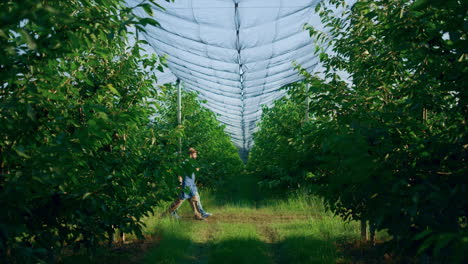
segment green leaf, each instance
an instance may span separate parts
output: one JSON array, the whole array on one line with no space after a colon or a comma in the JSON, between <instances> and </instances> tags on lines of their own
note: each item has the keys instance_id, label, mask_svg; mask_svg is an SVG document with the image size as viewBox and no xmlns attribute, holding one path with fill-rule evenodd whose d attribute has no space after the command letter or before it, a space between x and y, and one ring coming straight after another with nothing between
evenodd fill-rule
<instances>
[{"instance_id":1,"label":"green leaf","mask_svg":"<svg viewBox=\"0 0 468 264\"><path fill-rule=\"evenodd\" d=\"M7 39L8 37L2 29L0 29L0 37L3 37Z\"/></svg>"},{"instance_id":2,"label":"green leaf","mask_svg":"<svg viewBox=\"0 0 468 264\"><path fill-rule=\"evenodd\" d=\"M90 192L86 192L88 193L85 193L82 197L83 200L89 197L92 193Z\"/></svg>"},{"instance_id":3,"label":"green leaf","mask_svg":"<svg viewBox=\"0 0 468 264\"><path fill-rule=\"evenodd\" d=\"M30 156L25 153L25 150L23 146L16 146L18 147L13 147L13 148L18 155L24 158L31 158Z\"/></svg>"},{"instance_id":4,"label":"green leaf","mask_svg":"<svg viewBox=\"0 0 468 264\"><path fill-rule=\"evenodd\" d=\"M430 230L426 230L413 237L413 240L420 240L426 237L432 233L432 231Z\"/></svg>"},{"instance_id":5,"label":"green leaf","mask_svg":"<svg viewBox=\"0 0 468 264\"><path fill-rule=\"evenodd\" d=\"M154 26L160 27L160 23L155 20L151 18L142 18L139 20L139 24L143 25L144 26L149 25L147 24Z\"/></svg>"},{"instance_id":6,"label":"green leaf","mask_svg":"<svg viewBox=\"0 0 468 264\"><path fill-rule=\"evenodd\" d=\"M23 38L25 42L28 46L30 49L35 50L37 48L37 44L36 43L27 31L21 28L19 31L20 34Z\"/></svg>"},{"instance_id":7,"label":"green leaf","mask_svg":"<svg viewBox=\"0 0 468 264\"><path fill-rule=\"evenodd\" d=\"M150 0L150 2L162 10L165 11L166 9L159 4L154 0ZM173 2L173 0L170 1Z\"/></svg>"},{"instance_id":8,"label":"green leaf","mask_svg":"<svg viewBox=\"0 0 468 264\"><path fill-rule=\"evenodd\" d=\"M107 84L107 88L114 94L118 96L120 96L120 94L115 87L111 84Z\"/></svg>"},{"instance_id":9,"label":"green leaf","mask_svg":"<svg viewBox=\"0 0 468 264\"><path fill-rule=\"evenodd\" d=\"M150 4L146 3L143 4L137 5L143 8L146 13L150 16L153 16L153 11Z\"/></svg>"}]
</instances>

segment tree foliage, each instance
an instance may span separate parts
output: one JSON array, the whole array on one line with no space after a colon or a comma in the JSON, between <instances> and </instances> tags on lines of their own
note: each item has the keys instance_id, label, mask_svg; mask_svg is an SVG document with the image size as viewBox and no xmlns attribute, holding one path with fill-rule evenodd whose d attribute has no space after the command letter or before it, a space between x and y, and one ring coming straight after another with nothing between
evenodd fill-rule
<instances>
[{"instance_id":1,"label":"tree foliage","mask_svg":"<svg viewBox=\"0 0 468 264\"><path fill-rule=\"evenodd\" d=\"M468 205L464 197L467 190L467 96L466 3L462 1L412 1L386 0L382 1L358 1L341 17L336 16L335 8L344 4L340 1L328 1L317 9L328 31L322 32L308 26L312 38L332 47L329 51L318 48L317 52L325 69L322 79L298 67L309 85L311 119L299 130L297 122L289 132L269 138L289 136L292 147L283 148L294 153L279 153L275 161L283 160L290 155L303 154L298 162L308 173L301 176L320 187L319 194L323 197L329 209L347 220L368 220L379 229L387 229L400 249L429 254L443 261L453 263L466 261ZM287 114L272 109L263 120L295 120L296 113ZM302 105L306 99L300 89L291 89L290 104ZM268 124L268 130L279 134L285 122ZM257 141L255 148L265 150L270 147L266 141ZM341 78L339 72L348 72L350 84ZM273 163L271 167L282 168L281 163Z\"/></svg>"},{"instance_id":2,"label":"tree foliage","mask_svg":"<svg viewBox=\"0 0 468 264\"><path fill-rule=\"evenodd\" d=\"M181 142L182 158L187 158L188 148L193 147L198 151L198 165L201 169L197 175L197 181L200 185L212 188L222 187L226 180L233 177L237 177L243 171L243 164L239 156L236 148L230 140L229 136L224 131L225 126L220 124L213 112L203 107L197 97L197 93L182 91L182 122L179 126L177 118L177 98L176 87L172 85L166 85L158 98L160 103L159 114L156 118L157 130L162 132L165 136L167 144L172 146L174 151L178 151L179 147L178 139L181 138Z\"/></svg>"},{"instance_id":3,"label":"tree foliage","mask_svg":"<svg viewBox=\"0 0 468 264\"><path fill-rule=\"evenodd\" d=\"M295 189L305 182L303 166L301 165L303 153L292 143L298 140L297 136L302 134L306 120L305 121L306 104L304 99L306 88L305 83L297 83L288 87L293 87L297 93L293 95L291 94L281 99L276 101L274 107L270 108L263 107L263 113L258 132L254 133L254 140L255 144L251 149L247 165L247 169L257 177L261 179L259 183L263 187L271 188L279 190L291 190Z\"/></svg>"},{"instance_id":4,"label":"tree foliage","mask_svg":"<svg viewBox=\"0 0 468 264\"><path fill-rule=\"evenodd\" d=\"M141 235L141 218L149 213L157 202L172 196L172 181L167 180L172 174L154 161L154 157L167 154L158 146L154 130L148 126L152 112L145 98L155 96L154 84L156 80L152 72L160 63L159 58L140 55L140 40L129 48L127 38L130 25L140 27L146 24L157 24L154 20L137 18L122 0L97 1L75 0L71 1L3 1L0 5L0 52L0 172L0 259L9 263L52 262L55 254L66 245L83 246L92 249L105 238L111 238L115 228Z\"/></svg>"}]
</instances>

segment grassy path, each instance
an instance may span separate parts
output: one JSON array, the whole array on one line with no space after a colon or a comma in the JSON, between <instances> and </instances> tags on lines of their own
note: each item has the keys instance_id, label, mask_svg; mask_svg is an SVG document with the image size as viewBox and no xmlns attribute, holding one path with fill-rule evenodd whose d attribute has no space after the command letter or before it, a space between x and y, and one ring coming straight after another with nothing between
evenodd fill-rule
<instances>
[{"instance_id":1,"label":"grassy path","mask_svg":"<svg viewBox=\"0 0 468 264\"><path fill-rule=\"evenodd\" d=\"M188 204L184 204L180 210L181 220L156 217L148 218L146 232L160 238L159 242L153 249L149 251L142 263L219 263L230 264L253 263L257 264L288 263L344 263L336 249L336 242L351 239L356 239L359 235L358 225L354 223L347 224L325 212L319 200L302 195L295 195L287 199L279 200L259 201L244 199L236 201L221 202L216 195L202 192L203 206L215 215L204 221L194 220Z\"/></svg>"},{"instance_id":2,"label":"grassy path","mask_svg":"<svg viewBox=\"0 0 468 264\"><path fill-rule=\"evenodd\" d=\"M67 264L89 263L142 264L238 264L329 263L382 263L378 258L363 258L363 252L359 247L357 252L349 249L350 241L357 241L360 235L358 222L346 223L324 210L321 200L302 193L298 193L278 199L262 197L257 189L255 179L241 178L232 182L216 192L204 191L200 193L204 208L214 214L205 221L196 221L189 205L186 201L179 210L180 221L169 217L161 217L161 213L167 209L170 203L162 204L155 211L155 215L144 219L147 227L143 230L146 240L138 240L133 234L127 234L128 242L109 248L104 246L91 261L85 253L69 255L63 262Z\"/></svg>"},{"instance_id":3,"label":"grassy path","mask_svg":"<svg viewBox=\"0 0 468 264\"><path fill-rule=\"evenodd\" d=\"M128 243L111 249L104 249L100 257L86 263L86 256L80 258L76 255L71 256L66 264L85 263L158 264L187 264L191 263L208 264L237 264L330 263L378 263L380 262L351 261L348 256L343 256L339 245L346 241L356 241L359 237L359 223L345 223L324 210L322 202L316 198L299 193L277 199L260 197L254 179L241 178L217 192L201 191L201 198L205 209L214 214L205 221L196 221L189 205L186 201L179 210L180 220L160 216L169 206L169 202L155 209L155 215L145 219L146 227L143 234L149 239L140 241L128 233Z\"/></svg>"},{"instance_id":4,"label":"grassy path","mask_svg":"<svg viewBox=\"0 0 468 264\"><path fill-rule=\"evenodd\" d=\"M260 197L260 193L256 188L255 179L241 178L234 181L218 192L201 191L201 197L204 208L214 214L205 221L196 221L189 205L186 201L179 210L180 220L159 216L169 207L170 201L155 209L155 215L145 219L146 226L144 230L145 240L138 240L133 234L127 234L128 242L111 248L99 248L95 258L91 261L86 254L71 254L63 260L67 264L87 263L144 264L188 264L192 263L207 264L235 264L332 263L382 263L380 255L365 257L361 248L348 248L354 243L345 243L358 240L360 235L358 222L346 223L324 210L321 200L305 194L298 193L279 199Z\"/></svg>"}]
</instances>

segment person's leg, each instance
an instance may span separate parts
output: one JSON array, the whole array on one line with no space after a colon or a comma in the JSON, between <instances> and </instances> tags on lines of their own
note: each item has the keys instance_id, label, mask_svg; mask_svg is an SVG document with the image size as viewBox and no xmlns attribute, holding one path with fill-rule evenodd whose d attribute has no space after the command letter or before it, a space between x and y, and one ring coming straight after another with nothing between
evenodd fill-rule
<instances>
[{"instance_id":1,"label":"person's leg","mask_svg":"<svg viewBox=\"0 0 468 264\"><path fill-rule=\"evenodd\" d=\"M194 195L196 196L191 197L189 201L193 211L194 211L195 217L195 219L199 220L203 220L204 219L198 210L198 205L197 207L198 200L198 196Z\"/></svg>"},{"instance_id":2,"label":"person's leg","mask_svg":"<svg viewBox=\"0 0 468 264\"><path fill-rule=\"evenodd\" d=\"M172 203L167 212L176 218L180 218L177 213L177 209L180 207L184 200L179 198L177 200Z\"/></svg>"},{"instance_id":3,"label":"person's leg","mask_svg":"<svg viewBox=\"0 0 468 264\"><path fill-rule=\"evenodd\" d=\"M197 196L197 206L198 210L202 216L203 217L205 218L211 216L212 214L205 211L204 210L202 206L200 196L198 192L194 195Z\"/></svg>"},{"instance_id":4,"label":"person's leg","mask_svg":"<svg viewBox=\"0 0 468 264\"><path fill-rule=\"evenodd\" d=\"M177 218L175 219L180 219L180 217L177 212L177 210L175 210L170 213L172 217Z\"/></svg>"}]
</instances>

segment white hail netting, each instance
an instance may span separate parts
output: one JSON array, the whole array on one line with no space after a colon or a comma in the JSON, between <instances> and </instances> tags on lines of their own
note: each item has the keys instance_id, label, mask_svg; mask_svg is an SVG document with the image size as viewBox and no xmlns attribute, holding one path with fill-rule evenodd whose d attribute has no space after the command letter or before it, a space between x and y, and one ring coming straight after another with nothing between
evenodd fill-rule
<instances>
[{"instance_id":1,"label":"white hail netting","mask_svg":"<svg viewBox=\"0 0 468 264\"><path fill-rule=\"evenodd\" d=\"M303 29L305 22L319 29L323 29L318 15L313 10L321 0L177 0L172 4L162 0L156 2L164 7L165 11L153 5L154 18L160 23L161 27L148 26L144 37L157 54L162 55L167 54L169 71L160 75L158 84L168 83L180 79L185 89L191 91L198 91L200 99L208 101L205 106L218 115L218 120L226 125L226 131L231 137L235 145L247 151L252 145L252 135L261 116L261 105L270 105L277 99L283 96L285 92L280 87L303 79L294 69L292 62L296 61L311 73L318 64L318 59L314 54L314 45L308 32ZM148 17L143 8L136 9L138 16ZM127 0L129 6L137 6L141 1Z\"/></svg>"}]
</instances>

